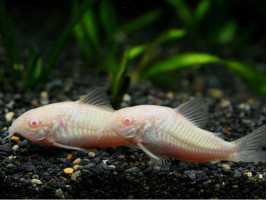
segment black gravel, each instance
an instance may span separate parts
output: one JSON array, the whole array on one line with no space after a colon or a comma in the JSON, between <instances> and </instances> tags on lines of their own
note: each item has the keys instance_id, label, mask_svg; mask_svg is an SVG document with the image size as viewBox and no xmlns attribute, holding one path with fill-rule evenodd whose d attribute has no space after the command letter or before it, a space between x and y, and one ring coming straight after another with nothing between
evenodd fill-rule
<instances>
[{"instance_id":1,"label":"black gravel","mask_svg":"<svg viewBox=\"0 0 267 200\"><path fill-rule=\"evenodd\" d=\"M162 168L152 163L146 155L140 150L135 151L127 147L96 149L92 150L90 154L70 150L44 147L31 142L18 135L20 139L19 142L14 141L2 140L7 134L5 132L12 122L7 122L6 114L10 112L14 113L13 119L17 118L20 114L30 109L44 104L68 100L76 100L81 95L86 93L88 89L97 86L103 86L108 87L107 76L100 74L90 74L81 72L79 68L68 75L56 71L48 83L42 88L33 92L20 93L9 88L0 89L0 184L0 198L245 198L266 199L266 168L265 163L246 163L220 162L215 164L209 163L193 163L171 160L169 168ZM174 107L187 100L192 96L202 96L208 105L211 119L207 130L223 133L226 140L231 141L241 137L252 131L256 128L266 123L266 110L265 101L249 90L239 79L232 76L226 79L233 86L229 88L217 83L224 83L229 72L222 72L225 76L220 77L211 71L201 68L187 70L177 75L179 87L176 91L162 90L157 87L146 83L131 87L127 96L122 106L146 104L164 105ZM73 167L75 172L71 175L66 175L62 169ZM81 159L78 165L74 166L73 162L77 157ZM213 78L218 80L215 85L210 83ZM72 158L68 160L66 155L73 154ZM190 79L190 84L184 83Z\"/></svg>"}]
</instances>

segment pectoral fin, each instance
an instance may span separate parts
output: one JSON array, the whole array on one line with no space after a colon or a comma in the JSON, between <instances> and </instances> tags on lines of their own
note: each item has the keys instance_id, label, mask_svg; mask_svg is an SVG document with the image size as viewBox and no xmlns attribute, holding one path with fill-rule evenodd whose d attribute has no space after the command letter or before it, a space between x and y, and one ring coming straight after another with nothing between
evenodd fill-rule
<instances>
[{"instance_id":1,"label":"pectoral fin","mask_svg":"<svg viewBox=\"0 0 267 200\"><path fill-rule=\"evenodd\" d=\"M137 146L141 149L152 159L158 164L164 167L168 167L170 165L168 161L165 159L163 159L159 157L154 154L143 145L144 144L138 143Z\"/></svg>"},{"instance_id":2,"label":"pectoral fin","mask_svg":"<svg viewBox=\"0 0 267 200\"><path fill-rule=\"evenodd\" d=\"M81 151L87 153L88 153L88 150L86 149L81 148L77 147L70 146L62 144L55 142L53 142L54 145L61 148L69 149Z\"/></svg>"}]
</instances>

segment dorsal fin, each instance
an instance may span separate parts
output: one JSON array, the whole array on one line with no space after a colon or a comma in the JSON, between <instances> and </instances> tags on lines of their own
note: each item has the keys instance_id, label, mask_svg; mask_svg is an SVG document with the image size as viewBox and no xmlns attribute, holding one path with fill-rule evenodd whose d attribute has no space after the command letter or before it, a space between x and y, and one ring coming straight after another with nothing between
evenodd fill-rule
<instances>
[{"instance_id":1,"label":"dorsal fin","mask_svg":"<svg viewBox=\"0 0 267 200\"><path fill-rule=\"evenodd\" d=\"M78 103L94 105L105 109L110 111L114 111L114 110L110 102L108 95L101 89L93 89L95 90L91 90L88 94L84 95L81 99L78 100Z\"/></svg>"},{"instance_id":2,"label":"dorsal fin","mask_svg":"<svg viewBox=\"0 0 267 200\"><path fill-rule=\"evenodd\" d=\"M204 128L207 124L209 120L208 108L204 102L203 99L199 98L195 98L195 99L190 100L182 104L176 108L175 107L175 111L182 115L191 122L195 125L201 128Z\"/></svg>"}]
</instances>

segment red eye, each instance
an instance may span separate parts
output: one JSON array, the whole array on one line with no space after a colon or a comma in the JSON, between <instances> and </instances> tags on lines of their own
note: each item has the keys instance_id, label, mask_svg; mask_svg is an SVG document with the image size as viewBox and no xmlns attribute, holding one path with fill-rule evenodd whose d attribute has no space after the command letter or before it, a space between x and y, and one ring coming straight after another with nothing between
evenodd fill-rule
<instances>
[{"instance_id":1,"label":"red eye","mask_svg":"<svg viewBox=\"0 0 267 200\"><path fill-rule=\"evenodd\" d=\"M31 119L29 122L30 126L35 127L37 127L39 124L39 120L35 119Z\"/></svg>"},{"instance_id":2,"label":"red eye","mask_svg":"<svg viewBox=\"0 0 267 200\"><path fill-rule=\"evenodd\" d=\"M131 125L133 120L131 120L133 119L129 117L126 117L123 119L123 123L126 125Z\"/></svg>"}]
</instances>

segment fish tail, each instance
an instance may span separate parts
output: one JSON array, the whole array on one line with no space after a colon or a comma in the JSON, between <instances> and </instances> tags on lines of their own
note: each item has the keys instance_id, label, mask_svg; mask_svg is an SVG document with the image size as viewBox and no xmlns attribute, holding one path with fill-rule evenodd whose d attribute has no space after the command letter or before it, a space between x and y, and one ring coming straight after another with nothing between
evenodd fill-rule
<instances>
[{"instance_id":1,"label":"fish tail","mask_svg":"<svg viewBox=\"0 0 267 200\"><path fill-rule=\"evenodd\" d=\"M232 142L238 146L237 151L228 159L230 160L238 162L240 161L245 162L261 162L259 161L265 162L266 160L266 151L262 150L265 145L266 147L266 125L263 125L251 133L241 138L234 141Z\"/></svg>"}]
</instances>

